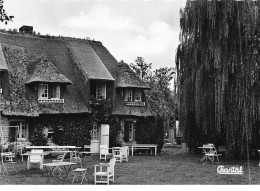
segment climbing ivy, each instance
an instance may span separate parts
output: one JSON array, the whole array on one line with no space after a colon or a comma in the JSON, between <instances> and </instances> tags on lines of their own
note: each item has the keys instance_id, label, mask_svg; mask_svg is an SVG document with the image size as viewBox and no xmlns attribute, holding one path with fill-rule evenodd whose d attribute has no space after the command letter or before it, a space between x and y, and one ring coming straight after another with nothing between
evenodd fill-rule
<instances>
[{"instance_id":1,"label":"climbing ivy","mask_svg":"<svg viewBox=\"0 0 260 191\"><path fill-rule=\"evenodd\" d=\"M54 143L58 145L70 145L82 147L87 144L90 144L91 135L90 134L91 128L92 130L93 123L91 119L88 114L73 114L67 115L63 114L65 115L42 115L38 118L35 118L33 122L35 130L36 129L43 129L43 127L52 128L54 132L53 135L53 143ZM37 136L37 132L36 130L36 134Z\"/></svg>"}]
</instances>

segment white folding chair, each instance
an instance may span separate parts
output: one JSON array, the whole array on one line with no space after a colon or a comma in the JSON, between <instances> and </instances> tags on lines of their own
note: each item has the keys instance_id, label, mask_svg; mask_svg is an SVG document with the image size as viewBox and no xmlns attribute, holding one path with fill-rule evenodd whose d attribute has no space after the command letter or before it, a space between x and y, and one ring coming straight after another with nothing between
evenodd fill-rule
<instances>
[{"instance_id":1,"label":"white folding chair","mask_svg":"<svg viewBox=\"0 0 260 191\"><path fill-rule=\"evenodd\" d=\"M87 183L86 175L87 169L85 168L77 168L74 170L72 170L73 179L72 182L73 183L76 178L77 181L79 177L82 177L81 181L81 185L85 179Z\"/></svg>"},{"instance_id":2,"label":"white folding chair","mask_svg":"<svg viewBox=\"0 0 260 191\"><path fill-rule=\"evenodd\" d=\"M1 153L1 164L2 165L4 169L3 174L6 173L8 176L8 168L14 169L13 170L17 173L16 166L15 167L16 163L14 160L15 154L10 152L7 153ZM1 172L1 167L0 165L0 174Z\"/></svg>"},{"instance_id":3,"label":"white folding chair","mask_svg":"<svg viewBox=\"0 0 260 191\"><path fill-rule=\"evenodd\" d=\"M100 145L100 160L104 160L103 159L106 161L108 155L110 155L108 148L108 146L106 145Z\"/></svg>"},{"instance_id":4,"label":"white folding chair","mask_svg":"<svg viewBox=\"0 0 260 191\"><path fill-rule=\"evenodd\" d=\"M94 165L94 184L100 183L104 183L109 184L109 181L112 181L114 184L114 168L116 160L115 158L111 158L109 163L101 163L98 165Z\"/></svg>"},{"instance_id":5,"label":"white folding chair","mask_svg":"<svg viewBox=\"0 0 260 191\"><path fill-rule=\"evenodd\" d=\"M70 157L70 162L71 162L75 163L80 164L80 165L82 169L82 160L79 155L79 152L77 151L72 151Z\"/></svg>"},{"instance_id":6,"label":"white folding chair","mask_svg":"<svg viewBox=\"0 0 260 191\"><path fill-rule=\"evenodd\" d=\"M29 155L28 158L27 165L27 169L30 169L31 165L31 163L35 164L39 163L40 165L40 169L43 169L43 155L41 155L43 152L43 150L38 149L36 150L31 150L32 155Z\"/></svg>"},{"instance_id":7,"label":"white folding chair","mask_svg":"<svg viewBox=\"0 0 260 191\"><path fill-rule=\"evenodd\" d=\"M212 162L216 162L215 159L215 158L217 159L217 163L219 163L219 158L217 157L222 155L223 154L219 154L218 155L217 150L214 145L215 144L210 143L206 144L211 147L209 151L206 153L205 152L206 160L208 159Z\"/></svg>"},{"instance_id":8,"label":"white folding chair","mask_svg":"<svg viewBox=\"0 0 260 191\"><path fill-rule=\"evenodd\" d=\"M117 161L121 163L122 161L122 147L116 147L118 148L113 148L113 158L114 156L116 163Z\"/></svg>"},{"instance_id":9,"label":"white folding chair","mask_svg":"<svg viewBox=\"0 0 260 191\"><path fill-rule=\"evenodd\" d=\"M123 146L121 150L122 154L121 152L121 157L122 163L124 161L128 162L129 151L129 147L127 146Z\"/></svg>"},{"instance_id":10,"label":"white folding chair","mask_svg":"<svg viewBox=\"0 0 260 191\"><path fill-rule=\"evenodd\" d=\"M62 154L57 156L57 159L51 161L54 163L63 162L66 155L66 152L65 152ZM57 167L54 168L53 172L52 173L54 177L56 173L60 174L57 176L60 176L62 172L61 168L57 166Z\"/></svg>"}]
</instances>

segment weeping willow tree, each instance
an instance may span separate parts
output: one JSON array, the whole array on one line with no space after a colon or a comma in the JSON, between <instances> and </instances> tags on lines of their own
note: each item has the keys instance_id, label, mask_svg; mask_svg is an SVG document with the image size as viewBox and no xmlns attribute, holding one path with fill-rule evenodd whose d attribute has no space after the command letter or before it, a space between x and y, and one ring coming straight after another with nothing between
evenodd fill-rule
<instances>
[{"instance_id":1,"label":"weeping willow tree","mask_svg":"<svg viewBox=\"0 0 260 191\"><path fill-rule=\"evenodd\" d=\"M227 149L227 156L231 158L242 158L246 156L250 147L260 148L259 126L260 112L259 95L260 89L260 10L260 2L248 0L241 1L233 0L210 1L206 0L199 0L195 1L187 1L185 8L180 11L180 44L178 47L176 57L176 66L178 77L178 91L180 98L180 126L183 132L184 137L190 149L195 151L197 147L205 143L212 142L217 146L224 145Z\"/></svg>"}]
</instances>

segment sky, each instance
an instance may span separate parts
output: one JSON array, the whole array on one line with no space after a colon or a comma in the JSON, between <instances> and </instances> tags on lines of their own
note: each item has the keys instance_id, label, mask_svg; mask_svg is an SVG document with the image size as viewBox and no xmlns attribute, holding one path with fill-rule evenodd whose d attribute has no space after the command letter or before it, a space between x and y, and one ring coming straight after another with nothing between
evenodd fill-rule
<instances>
[{"instance_id":1,"label":"sky","mask_svg":"<svg viewBox=\"0 0 260 191\"><path fill-rule=\"evenodd\" d=\"M186 0L4 0L4 7L8 15L13 15L15 18L7 26L0 22L1 28L11 29L15 28L18 29L23 25L33 26L36 33L47 34L56 36L60 35L65 36L81 38L88 38L100 41L118 61L122 60L127 63L134 63L137 57L143 57L147 63L152 63L152 68L157 69L161 67L174 67L176 49L179 43L179 34L180 30L179 25L179 10L185 6Z\"/></svg>"}]
</instances>

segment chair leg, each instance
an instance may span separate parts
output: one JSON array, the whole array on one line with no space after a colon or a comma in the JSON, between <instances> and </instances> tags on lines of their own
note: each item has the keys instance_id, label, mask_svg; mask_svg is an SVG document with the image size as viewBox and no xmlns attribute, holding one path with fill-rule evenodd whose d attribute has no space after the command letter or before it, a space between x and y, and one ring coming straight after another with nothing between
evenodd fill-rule
<instances>
[{"instance_id":1,"label":"chair leg","mask_svg":"<svg viewBox=\"0 0 260 191\"><path fill-rule=\"evenodd\" d=\"M8 175L7 167L4 165L3 165L5 173Z\"/></svg>"},{"instance_id":2,"label":"chair leg","mask_svg":"<svg viewBox=\"0 0 260 191\"><path fill-rule=\"evenodd\" d=\"M85 178L86 181L87 183L87 180L85 176L85 173L87 172L83 172L81 184L82 184Z\"/></svg>"},{"instance_id":3,"label":"chair leg","mask_svg":"<svg viewBox=\"0 0 260 191\"><path fill-rule=\"evenodd\" d=\"M74 176L72 182L73 183L76 176Z\"/></svg>"},{"instance_id":4,"label":"chair leg","mask_svg":"<svg viewBox=\"0 0 260 191\"><path fill-rule=\"evenodd\" d=\"M13 163L13 168L15 171L17 175L17 171L15 165Z\"/></svg>"}]
</instances>

